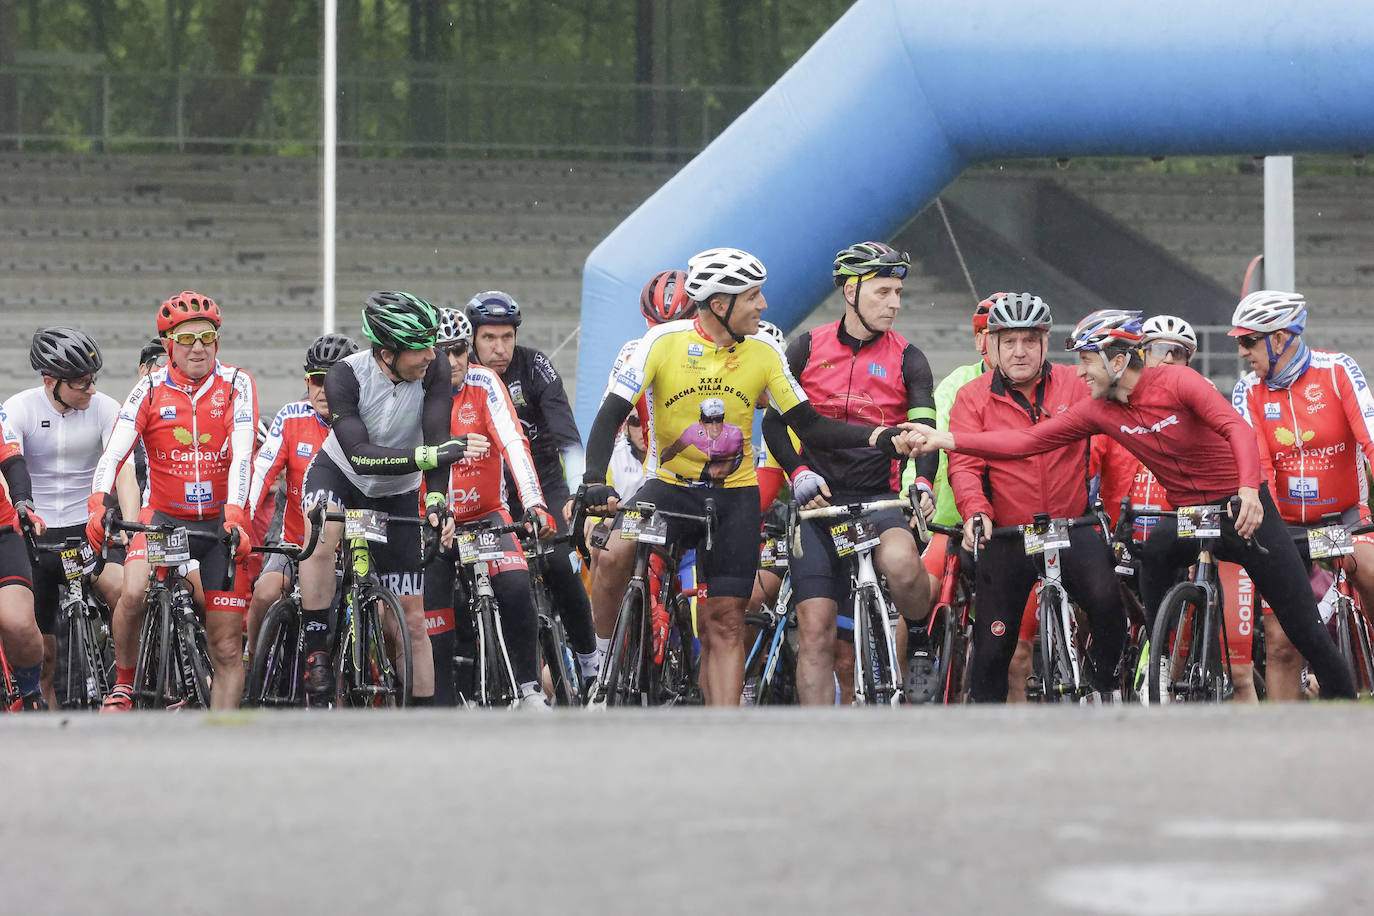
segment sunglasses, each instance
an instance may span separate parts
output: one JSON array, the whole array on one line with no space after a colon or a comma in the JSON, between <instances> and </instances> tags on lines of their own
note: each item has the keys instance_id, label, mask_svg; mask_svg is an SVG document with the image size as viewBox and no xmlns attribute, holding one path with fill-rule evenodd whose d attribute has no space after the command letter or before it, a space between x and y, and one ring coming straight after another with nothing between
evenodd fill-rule
<instances>
[{"instance_id":1,"label":"sunglasses","mask_svg":"<svg viewBox=\"0 0 1374 916\"><path fill-rule=\"evenodd\" d=\"M445 352L456 356L461 357L467 354L469 350L469 341L458 341L454 343L446 345L442 348Z\"/></svg>"},{"instance_id":2,"label":"sunglasses","mask_svg":"<svg viewBox=\"0 0 1374 916\"><path fill-rule=\"evenodd\" d=\"M76 382L69 380L64 380L67 385L71 390L82 393L86 392L94 388L96 381L96 377L92 376L84 382Z\"/></svg>"},{"instance_id":3,"label":"sunglasses","mask_svg":"<svg viewBox=\"0 0 1374 916\"><path fill-rule=\"evenodd\" d=\"M636 427L636 428L641 426L641 421L638 415L631 415L626 421L627 426Z\"/></svg>"},{"instance_id":4,"label":"sunglasses","mask_svg":"<svg viewBox=\"0 0 1374 916\"><path fill-rule=\"evenodd\" d=\"M1149 344L1146 348L1149 354L1161 361L1172 356L1175 361L1186 362L1190 360L1192 353L1183 345L1170 343L1163 341L1159 341Z\"/></svg>"},{"instance_id":5,"label":"sunglasses","mask_svg":"<svg viewBox=\"0 0 1374 916\"><path fill-rule=\"evenodd\" d=\"M180 345L189 347L194 345L197 341L208 347L216 342L220 333L214 329L208 329L198 334L185 332L168 335L169 339Z\"/></svg>"},{"instance_id":6,"label":"sunglasses","mask_svg":"<svg viewBox=\"0 0 1374 916\"><path fill-rule=\"evenodd\" d=\"M305 374L307 383L319 386L323 386L327 372L313 372Z\"/></svg>"},{"instance_id":7,"label":"sunglasses","mask_svg":"<svg viewBox=\"0 0 1374 916\"><path fill-rule=\"evenodd\" d=\"M1239 345L1243 348L1248 350L1257 346L1259 342L1270 336L1267 334L1252 334L1238 337L1236 339Z\"/></svg>"}]
</instances>

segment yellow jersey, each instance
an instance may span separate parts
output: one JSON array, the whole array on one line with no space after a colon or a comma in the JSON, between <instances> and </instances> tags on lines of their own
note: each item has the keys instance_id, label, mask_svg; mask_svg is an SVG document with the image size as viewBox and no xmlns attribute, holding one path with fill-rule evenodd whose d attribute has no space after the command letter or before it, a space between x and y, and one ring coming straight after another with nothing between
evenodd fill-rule
<instances>
[{"instance_id":1,"label":"yellow jersey","mask_svg":"<svg viewBox=\"0 0 1374 916\"><path fill-rule=\"evenodd\" d=\"M751 441L756 402L766 389L778 412L785 413L808 398L790 371L783 354L769 338L757 334L729 347L718 347L693 319L665 323L648 331L613 378L610 392L633 403L647 397L650 417L649 466L656 466L658 478L677 485L739 487L757 485Z\"/></svg>"}]
</instances>

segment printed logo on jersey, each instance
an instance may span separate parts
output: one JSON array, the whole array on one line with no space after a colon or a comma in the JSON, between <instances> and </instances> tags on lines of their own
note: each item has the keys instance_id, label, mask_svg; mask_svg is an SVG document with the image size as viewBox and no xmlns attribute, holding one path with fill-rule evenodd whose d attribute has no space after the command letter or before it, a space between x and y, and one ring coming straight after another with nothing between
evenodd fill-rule
<instances>
[{"instance_id":1,"label":"printed logo on jersey","mask_svg":"<svg viewBox=\"0 0 1374 916\"><path fill-rule=\"evenodd\" d=\"M740 364L738 355L734 353L734 348L731 348L730 353L723 366L724 370L728 372L732 372L738 369Z\"/></svg>"},{"instance_id":2,"label":"printed logo on jersey","mask_svg":"<svg viewBox=\"0 0 1374 916\"><path fill-rule=\"evenodd\" d=\"M174 420L177 415L177 408L173 405L164 405L160 407L160 418L164 420Z\"/></svg>"},{"instance_id":3,"label":"printed logo on jersey","mask_svg":"<svg viewBox=\"0 0 1374 916\"><path fill-rule=\"evenodd\" d=\"M1139 435L1147 433L1157 433L1166 428L1172 425L1177 425L1179 421L1177 415L1175 414L1167 417L1148 427L1140 426L1129 427L1124 425L1120 425L1120 430L1124 433L1132 435Z\"/></svg>"},{"instance_id":4,"label":"printed logo on jersey","mask_svg":"<svg viewBox=\"0 0 1374 916\"><path fill-rule=\"evenodd\" d=\"M1274 436L1277 442L1283 446L1293 446L1297 440L1294 431L1284 427L1279 427L1274 430ZM1306 430L1301 435L1301 440L1305 442L1311 441L1315 434L1314 430Z\"/></svg>"},{"instance_id":5,"label":"printed logo on jersey","mask_svg":"<svg viewBox=\"0 0 1374 916\"><path fill-rule=\"evenodd\" d=\"M212 395L210 402L213 407L222 408L226 405L227 401L225 393L221 388Z\"/></svg>"},{"instance_id":6,"label":"printed logo on jersey","mask_svg":"<svg viewBox=\"0 0 1374 916\"><path fill-rule=\"evenodd\" d=\"M701 344L697 343L690 343L687 348L687 355L691 357L702 357L704 354L704 350Z\"/></svg>"},{"instance_id":7,"label":"printed logo on jersey","mask_svg":"<svg viewBox=\"0 0 1374 916\"><path fill-rule=\"evenodd\" d=\"M521 382L515 381L508 386L508 391L515 406L519 407L526 406L527 403L523 394L523 390Z\"/></svg>"},{"instance_id":8,"label":"printed logo on jersey","mask_svg":"<svg viewBox=\"0 0 1374 916\"><path fill-rule=\"evenodd\" d=\"M213 491L212 484L208 481L187 481L185 485L185 498L188 506L204 506L213 502Z\"/></svg>"},{"instance_id":9,"label":"printed logo on jersey","mask_svg":"<svg viewBox=\"0 0 1374 916\"><path fill-rule=\"evenodd\" d=\"M45 419L40 422L40 427L45 429L51 427L51 421L49 420Z\"/></svg>"},{"instance_id":10,"label":"printed logo on jersey","mask_svg":"<svg viewBox=\"0 0 1374 916\"><path fill-rule=\"evenodd\" d=\"M1266 420L1276 420L1281 419L1281 405L1277 403L1268 402L1264 404L1264 415Z\"/></svg>"},{"instance_id":11,"label":"printed logo on jersey","mask_svg":"<svg viewBox=\"0 0 1374 916\"><path fill-rule=\"evenodd\" d=\"M1288 479L1288 496L1293 499L1313 500L1318 498L1318 479L1314 477L1290 477Z\"/></svg>"},{"instance_id":12,"label":"printed logo on jersey","mask_svg":"<svg viewBox=\"0 0 1374 916\"><path fill-rule=\"evenodd\" d=\"M456 487L451 490L451 504L459 506L477 502L480 497L480 493L476 487L466 488L460 488ZM467 458L463 463L467 464Z\"/></svg>"},{"instance_id":13,"label":"printed logo on jersey","mask_svg":"<svg viewBox=\"0 0 1374 916\"><path fill-rule=\"evenodd\" d=\"M1374 404L1365 408L1362 413L1365 418L1374 418Z\"/></svg>"},{"instance_id":14,"label":"printed logo on jersey","mask_svg":"<svg viewBox=\"0 0 1374 916\"><path fill-rule=\"evenodd\" d=\"M1006 626L1004 622L998 619L991 624L990 631L994 637L1000 637L1004 635L1006 631Z\"/></svg>"},{"instance_id":15,"label":"printed logo on jersey","mask_svg":"<svg viewBox=\"0 0 1374 916\"><path fill-rule=\"evenodd\" d=\"M1304 397L1310 402L1318 402L1323 401L1324 393L1320 385L1313 383L1304 387Z\"/></svg>"},{"instance_id":16,"label":"printed logo on jersey","mask_svg":"<svg viewBox=\"0 0 1374 916\"><path fill-rule=\"evenodd\" d=\"M296 451L297 456L304 458L310 457L313 451L313 448L311 444L307 442L297 442Z\"/></svg>"},{"instance_id":17,"label":"printed logo on jersey","mask_svg":"<svg viewBox=\"0 0 1374 916\"><path fill-rule=\"evenodd\" d=\"M196 441L191 431L181 426L177 426L173 428L173 437L178 442L184 445L192 445ZM211 438L211 434L207 432L200 435L199 440L199 444L205 444L209 442Z\"/></svg>"},{"instance_id":18,"label":"printed logo on jersey","mask_svg":"<svg viewBox=\"0 0 1374 916\"><path fill-rule=\"evenodd\" d=\"M887 378L887 370L885 366L875 362L870 362L868 368L869 375L881 378Z\"/></svg>"},{"instance_id":19,"label":"printed logo on jersey","mask_svg":"<svg viewBox=\"0 0 1374 916\"><path fill-rule=\"evenodd\" d=\"M478 418L476 407L470 403L464 402L459 406L458 415L459 422L465 425L471 425L476 423Z\"/></svg>"},{"instance_id":20,"label":"printed logo on jersey","mask_svg":"<svg viewBox=\"0 0 1374 916\"><path fill-rule=\"evenodd\" d=\"M642 386L637 372L632 369L626 369L616 374L615 379L617 384L621 385L635 393L639 392Z\"/></svg>"}]
</instances>

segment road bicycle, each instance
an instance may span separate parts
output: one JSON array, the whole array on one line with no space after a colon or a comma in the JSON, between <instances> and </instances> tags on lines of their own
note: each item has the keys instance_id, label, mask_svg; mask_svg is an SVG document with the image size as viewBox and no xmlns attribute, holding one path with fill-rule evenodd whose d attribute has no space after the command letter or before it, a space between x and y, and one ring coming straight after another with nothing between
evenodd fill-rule
<instances>
[{"instance_id":1,"label":"road bicycle","mask_svg":"<svg viewBox=\"0 0 1374 916\"><path fill-rule=\"evenodd\" d=\"M900 663L896 651L893 627L897 614L884 592L871 555L879 543L879 531L868 515L891 508L912 512L910 495L894 497L796 511L796 519L829 519L828 532L840 560L846 565L849 582L850 610L854 624L855 678L854 704L895 706L905 702L901 684ZM792 555L802 556L800 528L793 525Z\"/></svg>"},{"instance_id":2,"label":"road bicycle","mask_svg":"<svg viewBox=\"0 0 1374 916\"><path fill-rule=\"evenodd\" d=\"M651 602L655 593L674 597L683 550L681 543L668 543L667 520L675 519L703 528L702 543L706 552L712 550L716 524L715 499L706 496L701 514L671 512L641 500L621 513L620 538L636 542L632 574L617 614L605 663L588 692L588 706L658 706L698 702L699 695L690 609L684 596L677 595L665 607L669 614L667 630L661 637L662 653L656 652ZM578 550L586 560L591 556L582 533L589 513L578 495L571 530ZM654 556L663 558L661 563L650 563Z\"/></svg>"},{"instance_id":3,"label":"road bicycle","mask_svg":"<svg viewBox=\"0 0 1374 916\"><path fill-rule=\"evenodd\" d=\"M1339 652L1350 666L1358 693L1374 696L1374 650L1371 646L1370 625L1357 592L1353 589L1347 573L1345 558L1354 552L1354 537L1374 532L1374 524L1342 525L1339 514L1325 517L1317 527L1289 528L1300 548L1312 561L1329 560L1335 577L1322 604L1330 610L1330 614L1323 613L1323 620L1332 631Z\"/></svg>"},{"instance_id":4,"label":"road bicycle","mask_svg":"<svg viewBox=\"0 0 1374 916\"><path fill-rule=\"evenodd\" d=\"M781 581L776 600L745 614L746 631L754 634L747 648L742 705L789 705L798 703L796 680L797 648L797 625L796 610L792 599L786 526L765 522L761 530L760 567L781 576Z\"/></svg>"},{"instance_id":5,"label":"road bicycle","mask_svg":"<svg viewBox=\"0 0 1374 916\"><path fill-rule=\"evenodd\" d=\"M60 542L39 541L27 519L21 518L21 525L34 569L38 568L39 554L45 552L57 554L61 563L64 580L60 590L55 634L62 653L58 666L58 681L54 686L62 709L99 709L114 683L114 662L109 610L96 594L91 582L98 561L85 536L72 536Z\"/></svg>"},{"instance_id":6,"label":"road bicycle","mask_svg":"<svg viewBox=\"0 0 1374 916\"><path fill-rule=\"evenodd\" d=\"M1077 614L1063 584L1060 551L1071 547L1069 531L1078 527L1097 527L1108 530L1103 517L1096 511L1075 519L1053 518L1046 514L1037 514L1031 524L995 527L985 531L980 517L974 524L974 559L977 564L983 537L1021 539L1026 556L1034 558L1039 567L1040 653L1035 673L1027 680L1026 691L1028 700L1051 703L1065 701L1076 702L1086 700L1093 690Z\"/></svg>"},{"instance_id":7,"label":"road bicycle","mask_svg":"<svg viewBox=\"0 0 1374 916\"><path fill-rule=\"evenodd\" d=\"M948 539L937 595L927 626L927 638L935 666L938 688L929 702L947 705L967 702L966 676L973 634L972 605L973 586L963 567L960 546L963 536L963 526L950 526L920 521L917 528L946 535Z\"/></svg>"}]
</instances>

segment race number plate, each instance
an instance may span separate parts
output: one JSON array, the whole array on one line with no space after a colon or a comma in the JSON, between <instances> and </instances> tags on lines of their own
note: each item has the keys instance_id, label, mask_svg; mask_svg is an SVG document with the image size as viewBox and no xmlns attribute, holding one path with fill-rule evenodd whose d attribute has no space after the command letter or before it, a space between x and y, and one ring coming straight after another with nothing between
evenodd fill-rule
<instances>
[{"instance_id":1,"label":"race number plate","mask_svg":"<svg viewBox=\"0 0 1374 916\"><path fill-rule=\"evenodd\" d=\"M476 535L471 532L460 531L456 537L461 565L471 565L479 561Z\"/></svg>"},{"instance_id":2,"label":"race number plate","mask_svg":"<svg viewBox=\"0 0 1374 916\"><path fill-rule=\"evenodd\" d=\"M175 566L190 560L189 537L185 528L178 527L169 532L158 531L146 533L147 559L150 564L156 566Z\"/></svg>"},{"instance_id":3,"label":"race number plate","mask_svg":"<svg viewBox=\"0 0 1374 916\"><path fill-rule=\"evenodd\" d=\"M854 554L856 547L856 536L853 523L849 522L842 522L828 526L838 556L844 557Z\"/></svg>"},{"instance_id":4,"label":"race number plate","mask_svg":"<svg viewBox=\"0 0 1374 916\"><path fill-rule=\"evenodd\" d=\"M879 533L875 524L869 518L860 518L855 520L854 525L856 549L863 550L877 546L879 542Z\"/></svg>"},{"instance_id":5,"label":"race number plate","mask_svg":"<svg viewBox=\"0 0 1374 916\"><path fill-rule=\"evenodd\" d=\"M387 522L389 517L387 513L366 509L347 509L345 513L345 537L350 540L362 538L368 541L385 543L388 539L387 534Z\"/></svg>"},{"instance_id":6,"label":"race number plate","mask_svg":"<svg viewBox=\"0 0 1374 916\"><path fill-rule=\"evenodd\" d=\"M1031 524L1022 526L1025 555L1030 556L1042 553L1048 549L1061 549L1070 547L1069 530L1066 520L1056 518L1048 521L1045 525Z\"/></svg>"},{"instance_id":7,"label":"race number plate","mask_svg":"<svg viewBox=\"0 0 1374 916\"><path fill-rule=\"evenodd\" d=\"M475 542L476 558L481 561L492 562L502 559L504 554L500 535L490 530L479 530L476 534Z\"/></svg>"},{"instance_id":8,"label":"race number plate","mask_svg":"<svg viewBox=\"0 0 1374 916\"><path fill-rule=\"evenodd\" d=\"M665 544L667 539L667 520L659 515L654 515L641 523L639 533L639 540L647 543L659 545Z\"/></svg>"},{"instance_id":9,"label":"race number plate","mask_svg":"<svg viewBox=\"0 0 1374 916\"><path fill-rule=\"evenodd\" d=\"M785 545L781 539L770 539L763 544L760 554L760 564L763 569L786 569L789 564L789 556Z\"/></svg>"},{"instance_id":10,"label":"race number plate","mask_svg":"<svg viewBox=\"0 0 1374 916\"><path fill-rule=\"evenodd\" d=\"M638 541L642 518L640 512L634 509L627 509L622 513L621 522L621 539L633 541Z\"/></svg>"},{"instance_id":11,"label":"race number plate","mask_svg":"<svg viewBox=\"0 0 1374 916\"><path fill-rule=\"evenodd\" d=\"M1178 508L1177 513L1177 535L1181 538L1216 538L1221 536L1221 507L1216 505L1202 505Z\"/></svg>"},{"instance_id":12,"label":"race number plate","mask_svg":"<svg viewBox=\"0 0 1374 916\"><path fill-rule=\"evenodd\" d=\"M93 557L87 543L76 547L63 548L60 553L65 579L69 581L78 579L93 567Z\"/></svg>"},{"instance_id":13,"label":"race number plate","mask_svg":"<svg viewBox=\"0 0 1374 916\"><path fill-rule=\"evenodd\" d=\"M1352 538L1349 530L1339 524L1308 529L1307 534L1309 554L1312 559L1318 559L1349 555L1354 549Z\"/></svg>"}]
</instances>

